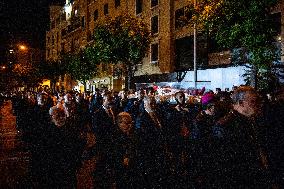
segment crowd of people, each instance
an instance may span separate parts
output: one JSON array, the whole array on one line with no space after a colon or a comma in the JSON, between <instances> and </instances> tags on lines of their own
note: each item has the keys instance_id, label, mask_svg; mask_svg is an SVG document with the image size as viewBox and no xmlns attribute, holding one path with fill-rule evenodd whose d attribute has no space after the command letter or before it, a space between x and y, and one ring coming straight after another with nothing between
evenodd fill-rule
<instances>
[{"instance_id":1,"label":"crowd of people","mask_svg":"<svg viewBox=\"0 0 284 189\"><path fill-rule=\"evenodd\" d=\"M76 188L76 173L82 162L95 157L96 164L93 174L94 188L213 188L278 188L282 186L284 177L282 168L283 164L283 89L273 99L259 94L252 88L248 86L239 86L230 92L218 91L203 91L199 97L190 95L183 91L178 91L173 95L174 103L167 96L159 96L153 88L126 91L122 92L96 90L94 94L74 92L59 93L53 94L43 90L37 93L28 92L11 95L2 95L0 100L11 100L13 104L13 109L17 119L17 127L31 154L31 176L34 187L45 188Z\"/></svg>"}]
</instances>

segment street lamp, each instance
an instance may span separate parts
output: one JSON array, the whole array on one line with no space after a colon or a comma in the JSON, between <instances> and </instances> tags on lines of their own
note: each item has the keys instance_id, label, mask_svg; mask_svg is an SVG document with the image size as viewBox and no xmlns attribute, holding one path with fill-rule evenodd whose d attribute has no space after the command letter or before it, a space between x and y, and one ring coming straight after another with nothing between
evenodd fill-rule
<instances>
[{"instance_id":1,"label":"street lamp","mask_svg":"<svg viewBox=\"0 0 284 189\"><path fill-rule=\"evenodd\" d=\"M193 61L194 65L194 69L193 73L194 71L193 78L194 76L193 80L195 90L197 87L197 70L196 55L196 42L197 44L196 39L196 24L194 21L194 32L193 30L194 34L194 48L193 55L194 59ZM196 0L194 0L194 8L196 8Z\"/></svg>"},{"instance_id":2,"label":"street lamp","mask_svg":"<svg viewBox=\"0 0 284 189\"><path fill-rule=\"evenodd\" d=\"M19 49L23 51L27 50L27 47L24 45L19 45Z\"/></svg>"}]
</instances>

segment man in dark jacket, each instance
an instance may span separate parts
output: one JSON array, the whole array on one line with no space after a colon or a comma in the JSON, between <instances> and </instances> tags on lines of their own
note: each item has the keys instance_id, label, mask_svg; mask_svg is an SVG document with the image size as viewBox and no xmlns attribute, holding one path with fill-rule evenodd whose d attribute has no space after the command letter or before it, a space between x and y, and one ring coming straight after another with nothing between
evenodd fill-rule
<instances>
[{"instance_id":1,"label":"man in dark jacket","mask_svg":"<svg viewBox=\"0 0 284 189\"><path fill-rule=\"evenodd\" d=\"M269 182L269 173L266 153L263 144L261 134L262 127L258 123L258 118L262 116L262 109L261 100L258 94L253 88L246 86L242 86L235 90L232 95L233 105L233 110L222 119L218 120L219 127L222 127L223 134L215 138L214 144L212 150L214 152L212 157L215 163L211 166L213 174L215 178L211 184L211 188L268 188L272 185Z\"/></svg>"}]
</instances>

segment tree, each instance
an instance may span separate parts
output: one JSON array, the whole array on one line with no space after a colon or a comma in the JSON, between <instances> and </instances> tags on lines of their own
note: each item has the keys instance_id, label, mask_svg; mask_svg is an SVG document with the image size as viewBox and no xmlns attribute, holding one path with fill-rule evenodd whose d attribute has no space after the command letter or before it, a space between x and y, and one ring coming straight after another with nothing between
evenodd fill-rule
<instances>
[{"instance_id":1,"label":"tree","mask_svg":"<svg viewBox=\"0 0 284 189\"><path fill-rule=\"evenodd\" d=\"M115 18L107 18L101 22L97 23L94 32L94 53L102 63L111 63L116 64L121 62L124 63L127 68L127 73L128 77L126 85L128 89L131 88L131 82L133 74L132 67L142 61L148 51L150 44L150 33L146 24L139 18L133 17L129 15L121 15Z\"/></svg>"},{"instance_id":2,"label":"tree","mask_svg":"<svg viewBox=\"0 0 284 189\"><path fill-rule=\"evenodd\" d=\"M40 81L39 72L39 63L31 62L19 62L15 64L14 64L12 68L12 75L9 76L12 77L17 81L18 86L22 86L26 85L28 88L31 87L37 87Z\"/></svg>"},{"instance_id":3,"label":"tree","mask_svg":"<svg viewBox=\"0 0 284 189\"><path fill-rule=\"evenodd\" d=\"M84 84L84 88L86 89L86 83L87 81L95 76L97 71L97 58L92 54L93 48L92 47L88 47L85 49L78 52L80 53L74 54L67 54L65 57L65 61L67 61L67 72L72 78L72 79L80 81Z\"/></svg>"},{"instance_id":4,"label":"tree","mask_svg":"<svg viewBox=\"0 0 284 189\"><path fill-rule=\"evenodd\" d=\"M243 56L237 58L249 64L252 68L251 72L256 76L261 75L269 75L273 63L279 60L279 55L275 43L276 39L275 38L276 32L273 25L274 24L271 20L271 8L277 4L277 0L203 0L195 7L194 20L201 24L208 33L209 36L214 38L221 47L232 49L236 49L240 50ZM255 87L257 87L257 77L250 77L252 81L255 78L255 82L252 82ZM233 54L239 51L232 51Z\"/></svg>"},{"instance_id":5,"label":"tree","mask_svg":"<svg viewBox=\"0 0 284 189\"><path fill-rule=\"evenodd\" d=\"M56 61L49 61L43 62L40 64L39 65L39 74L38 74L40 78L45 79L49 79L51 82L51 88L54 93L55 89L56 83L58 81L60 76L64 75L66 72L66 67L63 61L58 60Z\"/></svg>"}]
</instances>

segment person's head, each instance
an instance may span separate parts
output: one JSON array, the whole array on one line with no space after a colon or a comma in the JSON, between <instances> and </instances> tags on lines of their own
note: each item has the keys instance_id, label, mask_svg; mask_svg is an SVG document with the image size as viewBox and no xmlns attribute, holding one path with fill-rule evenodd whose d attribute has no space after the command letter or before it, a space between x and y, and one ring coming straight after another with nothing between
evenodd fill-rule
<instances>
[{"instance_id":1,"label":"person's head","mask_svg":"<svg viewBox=\"0 0 284 189\"><path fill-rule=\"evenodd\" d=\"M75 96L75 100L77 103L81 103L82 102L84 98L82 94L81 93L77 93Z\"/></svg>"},{"instance_id":2,"label":"person's head","mask_svg":"<svg viewBox=\"0 0 284 189\"><path fill-rule=\"evenodd\" d=\"M138 99L141 100L145 97L146 93L145 90L141 89L138 91Z\"/></svg>"},{"instance_id":3,"label":"person's head","mask_svg":"<svg viewBox=\"0 0 284 189\"><path fill-rule=\"evenodd\" d=\"M50 115L52 119L52 121L57 127L61 127L65 124L66 120L66 115L64 109L60 108L59 108L55 106L56 107L52 107L49 112Z\"/></svg>"},{"instance_id":4,"label":"person's head","mask_svg":"<svg viewBox=\"0 0 284 189\"><path fill-rule=\"evenodd\" d=\"M73 100L73 98L71 94L72 93L67 92L64 97L64 103L67 104L71 104Z\"/></svg>"},{"instance_id":5,"label":"person's head","mask_svg":"<svg viewBox=\"0 0 284 189\"><path fill-rule=\"evenodd\" d=\"M155 111L156 107L156 101L154 97L150 96L145 96L147 97L143 97L145 98L143 99L145 111L149 113Z\"/></svg>"},{"instance_id":6,"label":"person's head","mask_svg":"<svg viewBox=\"0 0 284 189\"><path fill-rule=\"evenodd\" d=\"M118 114L117 119L118 126L120 130L124 133L128 133L132 130L133 126L133 122L132 118L130 114L126 112L122 112Z\"/></svg>"},{"instance_id":7,"label":"person's head","mask_svg":"<svg viewBox=\"0 0 284 189\"><path fill-rule=\"evenodd\" d=\"M262 110L262 105L260 96L258 94L254 88L247 86L242 86L238 88L237 88L232 95L233 106L234 110L238 111L238 112L247 117L251 117L259 114Z\"/></svg>"},{"instance_id":8,"label":"person's head","mask_svg":"<svg viewBox=\"0 0 284 189\"><path fill-rule=\"evenodd\" d=\"M209 92L207 93L205 93L201 98L202 109L204 110L206 114L210 115L214 115L215 113L215 104L216 100L214 94L213 94Z\"/></svg>"},{"instance_id":9,"label":"person's head","mask_svg":"<svg viewBox=\"0 0 284 189\"><path fill-rule=\"evenodd\" d=\"M150 96L155 96L155 91L153 87L149 87L147 90L147 95Z\"/></svg>"},{"instance_id":10,"label":"person's head","mask_svg":"<svg viewBox=\"0 0 284 189\"><path fill-rule=\"evenodd\" d=\"M109 92L105 93L104 92L103 99L103 106L107 108L111 108L112 107L114 103L114 99L111 93Z\"/></svg>"},{"instance_id":11,"label":"person's head","mask_svg":"<svg viewBox=\"0 0 284 189\"><path fill-rule=\"evenodd\" d=\"M175 93L175 99L178 105L184 105L185 103L185 96L184 92L180 91L179 91Z\"/></svg>"},{"instance_id":12,"label":"person's head","mask_svg":"<svg viewBox=\"0 0 284 189\"><path fill-rule=\"evenodd\" d=\"M217 94L221 92L221 88L216 88L216 94Z\"/></svg>"},{"instance_id":13,"label":"person's head","mask_svg":"<svg viewBox=\"0 0 284 189\"><path fill-rule=\"evenodd\" d=\"M48 99L48 95L45 93L38 93L37 98L37 103L39 106L43 106L47 104Z\"/></svg>"}]
</instances>

